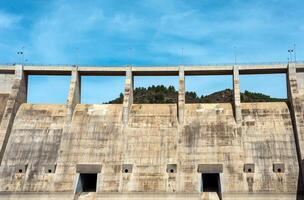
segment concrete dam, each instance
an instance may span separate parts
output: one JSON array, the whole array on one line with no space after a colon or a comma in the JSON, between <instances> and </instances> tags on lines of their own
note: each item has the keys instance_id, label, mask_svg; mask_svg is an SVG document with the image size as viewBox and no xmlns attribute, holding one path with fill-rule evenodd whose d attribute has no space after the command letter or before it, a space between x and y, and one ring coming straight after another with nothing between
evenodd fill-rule
<instances>
[{"instance_id":1,"label":"concrete dam","mask_svg":"<svg viewBox=\"0 0 304 200\"><path fill-rule=\"evenodd\" d=\"M0 181L0 199L135 199L229 199L280 200L303 199L304 163L304 64L290 63L269 65L223 66L123 67L47 66L0 66ZM224 103L186 104L185 99L185 77L191 75L232 75L233 91L233 103ZM281 73L286 74L286 80L288 97L286 101L249 103L241 102L239 76L245 74L271 74ZM179 80L178 104L133 104L133 84L135 76L177 76ZM125 76L124 104L80 104L81 86L81 76ZM66 104L31 104L27 102L27 81L29 75L70 75L71 79Z\"/></svg>"}]
</instances>

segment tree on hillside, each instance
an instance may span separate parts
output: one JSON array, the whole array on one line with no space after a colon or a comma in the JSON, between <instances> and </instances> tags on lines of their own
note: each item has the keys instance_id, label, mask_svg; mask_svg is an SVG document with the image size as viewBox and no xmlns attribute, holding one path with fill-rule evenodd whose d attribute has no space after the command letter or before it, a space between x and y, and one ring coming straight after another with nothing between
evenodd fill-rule
<instances>
[{"instance_id":1,"label":"tree on hillside","mask_svg":"<svg viewBox=\"0 0 304 200\"><path fill-rule=\"evenodd\" d=\"M141 87L135 88L133 92L133 100L135 104L148 103L178 103L178 91L172 86L167 87L163 85L152 85L147 88ZM196 92L190 91L185 92L186 103L229 103L233 101L233 91L230 89L226 89L221 91L220 91L204 96L203 95L199 97ZM285 99L273 98L264 94L260 93L250 92L246 90L244 93L241 93L241 102L265 102L282 101ZM115 99L106 103L113 104L122 104L124 95L120 93L119 97Z\"/></svg>"}]
</instances>

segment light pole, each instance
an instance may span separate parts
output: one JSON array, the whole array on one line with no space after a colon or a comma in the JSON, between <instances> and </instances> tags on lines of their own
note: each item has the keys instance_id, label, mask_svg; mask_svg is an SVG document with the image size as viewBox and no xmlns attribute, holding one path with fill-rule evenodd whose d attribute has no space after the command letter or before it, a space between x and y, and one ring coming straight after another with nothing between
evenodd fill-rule
<instances>
[{"instance_id":1,"label":"light pole","mask_svg":"<svg viewBox=\"0 0 304 200\"><path fill-rule=\"evenodd\" d=\"M234 45L234 62L235 66L237 62L236 50L236 47Z\"/></svg>"},{"instance_id":2,"label":"light pole","mask_svg":"<svg viewBox=\"0 0 304 200\"><path fill-rule=\"evenodd\" d=\"M78 55L79 48L77 48L75 49L76 53L76 66L78 66L79 62L78 64L79 60Z\"/></svg>"},{"instance_id":3,"label":"light pole","mask_svg":"<svg viewBox=\"0 0 304 200\"><path fill-rule=\"evenodd\" d=\"M294 61L296 64L296 43L294 41L294 46L293 50L294 54Z\"/></svg>"},{"instance_id":4,"label":"light pole","mask_svg":"<svg viewBox=\"0 0 304 200\"><path fill-rule=\"evenodd\" d=\"M184 57L184 48L182 46L181 51L181 65L183 65Z\"/></svg>"},{"instance_id":5,"label":"light pole","mask_svg":"<svg viewBox=\"0 0 304 200\"><path fill-rule=\"evenodd\" d=\"M22 58L23 60L22 56L23 58L23 53L24 52L21 51L17 52L18 56L19 54L21 58L20 59L20 64L22 64Z\"/></svg>"},{"instance_id":6,"label":"light pole","mask_svg":"<svg viewBox=\"0 0 304 200\"><path fill-rule=\"evenodd\" d=\"M292 57L293 49L288 49L289 54L290 62L292 62Z\"/></svg>"},{"instance_id":7,"label":"light pole","mask_svg":"<svg viewBox=\"0 0 304 200\"><path fill-rule=\"evenodd\" d=\"M23 65L24 61L24 46L23 46L21 51L18 51L17 54L20 55L21 59L20 64Z\"/></svg>"},{"instance_id":8,"label":"light pole","mask_svg":"<svg viewBox=\"0 0 304 200\"><path fill-rule=\"evenodd\" d=\"M131 62L131 54L133 49L130 47L128 50L129 63L130 67L132 65Z\"/></svg>"}]
</instances>

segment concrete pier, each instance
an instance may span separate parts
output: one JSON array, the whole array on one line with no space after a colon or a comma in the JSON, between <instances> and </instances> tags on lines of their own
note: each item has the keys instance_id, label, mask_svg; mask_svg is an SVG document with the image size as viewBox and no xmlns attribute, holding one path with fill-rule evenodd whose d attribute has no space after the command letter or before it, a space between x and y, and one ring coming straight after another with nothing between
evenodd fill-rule
<instances>
[{"instance_id":1,"label":"concrete pier","mask_svg":"<svg viewBox=\"0 0 304 200\"><path fill-rule=\"evenodd\" d=\"M5 151L8 140L9 139L14 120L16 114L21 104L26 102L27 96L27 79L25 75L23 70L23 66L19 65L18 64L15 68L15 78L9 95L1 122L0 129L0 144L1 148L0 155L0 164L2 161L3 155Z\"/></svg>"},{"instance_id":2,"label":"concrete pier","mask_svg":"<svg viewBox=\"0 0 304 200\"><path fill-rule=\"evenodd\" d=\"M303 106L302 108L303 103L303 99L301 99L302 94L299 93L299 90L297 81L296 68L296 64L291 62L288 66L287 81L288 99L290 107L291 116L295 138L298 159L299 165L300 170L301 182L304 183L304 165L304 148L304 123Z\"/></svg>"},{"instance_id":3,"label":"concrete pier","mask_svg":"<svg viewBox=\"0 0 304 200\"><path fill-rule=\"evenodd\" d=\"M179 83L178 100L178 119L180 124L183 124L184 120L184 116L185 102L185 79L184 70L184 66L180 66L179 69Z\"/></svg>"},{"instance_id":4,"label":"concrete pier","mask_svg":"<svg viewBox=\"0 0 304 200\"><path fill-rule=\"evenodd\" d=\"M130 109L133 102L133 80L134 82L132 68L131 66L127 69L126 73L125 88L124 92L123 109L123 114L122 119L125 124L129 123L128 122Z\"/></svg>"},{"instance_id":5,"label":"concrete pier","mask_svg":"<svg viewBox=\"0 0 304 200\"><path fill-rule=\"evenodd\" d=\"M67 102L67 119L69 123L71 122L73 114L74 109L77 104L80 104L81 92L81 79L78 72L78 68L76 65L75 67L71 72L71 80L70 84L68 97Z\"/></svg>"},{"instance_id":6,"label":"concrete pier","mask_svg":"<svg viewBox=\"0 0 304 200\"><path fill-rule=\"evenodd\" d=\"M239 68L238 66L234 66L233 69L233 96L234 114L236 123L238 123L238 124L242 122L241 103L240 91L239 80Z\"/></svg>"}]
</instances>

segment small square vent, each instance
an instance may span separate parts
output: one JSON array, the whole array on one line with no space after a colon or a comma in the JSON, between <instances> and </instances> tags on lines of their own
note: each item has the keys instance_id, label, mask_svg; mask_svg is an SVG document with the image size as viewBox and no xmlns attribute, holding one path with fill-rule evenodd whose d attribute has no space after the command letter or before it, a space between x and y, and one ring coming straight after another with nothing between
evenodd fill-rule
<instances>
[{"instance_id":1,"label":"small square vent","mask_svg":"<svg viewBox=\"0 0 304 200\"><path fill-rule=\"evenodd\" d=\"M273 164L273 172L278 173L284 173L285 171L285 165L282 163L277 163Z\"/></svg>"},{"instance_id":2,"label":"small square vent","mask_svg":"<svg viewBox=\"0 0 304 200\"><path fill-rule=\"evenodd\" d=\"M15 165L15 173L26 173L27 168L27 164L23 165Z\"/></svg>"},{"instance_id":3,"label":"small square vent","mask_svg":"<svg viewBox=\"0 0 304 200\"><path fill-rule=\"evenodd\" d=\"M133 169L133 165L131 164L123 164L122 167L122 173L132 173Z\"/></svg>"},{"instance_id":4,"label":"small square vent","mask_svg":"<svg viewBox=\"0 0 304 200\"><path fill-rule=\"evenodd\" d=\"M244 164L244 172L247 173L254 173L255 171L255 165L253 164Z\"/></svg>"},{"instance_id":5,"label":"small square vent","mask_svg":"<svg viewBox=\"0 0 304 200\"><path fill-rule=\"evenodd\" d=\"M175 164L168 164L167 167L166 172L169 173L177 173L177 165Z\"/></svg>"}]
</instances>

